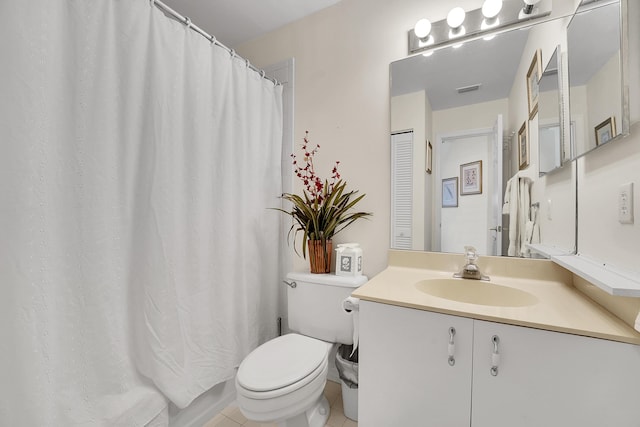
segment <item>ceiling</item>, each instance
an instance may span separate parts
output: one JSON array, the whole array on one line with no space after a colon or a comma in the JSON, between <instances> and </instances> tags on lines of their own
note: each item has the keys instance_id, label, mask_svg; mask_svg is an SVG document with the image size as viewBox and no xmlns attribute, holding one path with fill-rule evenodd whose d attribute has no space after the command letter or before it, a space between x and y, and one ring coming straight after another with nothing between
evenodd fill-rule
<instances>
[{"instance_id":1,"label":"ceiling","mask_svg":"<svg viewBox=\"0 0 640 427\"><path fill-rule=\"evenodd\" d=\"M189 17L194 24L215 37L228 47L232 48L246 41L253 39L339 2L341 0L161 0L166 4L180 14Z\"/></svg>"}]
</instances>

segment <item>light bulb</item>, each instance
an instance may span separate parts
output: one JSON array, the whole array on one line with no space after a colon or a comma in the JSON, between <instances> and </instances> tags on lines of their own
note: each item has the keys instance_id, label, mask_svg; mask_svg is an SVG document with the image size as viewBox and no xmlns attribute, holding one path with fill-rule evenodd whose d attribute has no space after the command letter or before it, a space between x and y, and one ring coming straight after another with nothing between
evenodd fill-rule
<instances>
[{"instance_id":1,"label":"light bulb","mask_svg":"<svg viewBox=\"0 0 640 427\"><path fill-rule=\"evenodd\" d=\"M430 34L432 25L431 26L431 22L427 19L422 18L424 19L420 19L415 25L414 28L414 32L416 36L420 39L425 39Z\"/></svg>"},{"instance_id":2,"label":"light bulb","mask_svg":"<svg viewBox=\"0 0 640 427\"><path fill-rule=\"evenodd\" d=\"M447 23L452 29L456 29L460 27L464 21L466 14L464 10L460 7L456 7L449 12L447 16Z\"/></svg>"},{"instance_id":3,"label":"light bulb","mask_svg":"<svg viewBox=\"0 0 640 427\"><path fill-rule=\"evenodd\" d=\"M482 7L482 13L485 18L490 20L494 18L498 15L502 8L502 0L485 0Z\"/></svg>"},{"instance_id":4,"label":"light bulb","mask_svg":"<svg viewBox=\"0 0 640 427\"><path fill-rule=\"evenodd\" d=\"M535 5L541 0L523 0L524 4L525 4L519 15L520 19L523 15L530 15L534 10Z\"/></svg>"}]
</instances>

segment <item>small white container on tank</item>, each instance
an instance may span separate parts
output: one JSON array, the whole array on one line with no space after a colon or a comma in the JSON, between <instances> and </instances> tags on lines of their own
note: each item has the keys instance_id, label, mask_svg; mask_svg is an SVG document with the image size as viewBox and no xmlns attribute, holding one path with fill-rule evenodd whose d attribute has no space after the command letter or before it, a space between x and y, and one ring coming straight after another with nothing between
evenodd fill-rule
<instances>
[{"instance_id":1,"label":"small white container on tank","mask_svg":"<svg viewBox=\"0 0 640 427\"><path fill-rule=\"evenodd\" d=\"M358 243L346 243L342 244L338 244L336 251L336 265L335 274L342 276L358 276L362 275L362 250Z\"/></svg>"}]
</instances>

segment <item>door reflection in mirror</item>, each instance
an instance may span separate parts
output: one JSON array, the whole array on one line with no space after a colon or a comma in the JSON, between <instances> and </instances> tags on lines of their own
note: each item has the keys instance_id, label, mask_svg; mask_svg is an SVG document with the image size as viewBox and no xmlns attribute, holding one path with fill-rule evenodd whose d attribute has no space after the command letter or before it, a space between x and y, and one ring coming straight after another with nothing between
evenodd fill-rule
<instances>
[{"instance_id":1,"label":"door reflection in mirror","mask_svg":"<svg viewBox=\"0 0 640 427\"><path fill-rule=\"evenodd\" d=\"M502 117L499 115L493 128L453 132L439 136L436 145L436 179L444 181L451 176L459 177L460 186L454 210L444 203L450 197L439 191L435 197L442 200L441 204L436 202L436 206L442 206L435 214L433 250L444 252L459 252L465 246L475 246L479 255L502 255ZM474 186L473 191L465 191L464 166L471 167L480 181Z\"/></svg>"}]
</instances>

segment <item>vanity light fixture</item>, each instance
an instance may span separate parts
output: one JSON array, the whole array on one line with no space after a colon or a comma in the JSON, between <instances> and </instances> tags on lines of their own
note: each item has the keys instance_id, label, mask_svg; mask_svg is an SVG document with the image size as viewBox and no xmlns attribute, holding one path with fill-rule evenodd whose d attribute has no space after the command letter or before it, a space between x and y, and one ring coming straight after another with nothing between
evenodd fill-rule
<instances>
[{"instance_id":1,"label":"vanity light fixture","mask_svg":"<svg viewBox=\"0 0 640 427\"><path fill-rule=\"evenodd\" d=\"M481 8L467 11L460 7L455 7L450 11L445 19L433 22L427 19L420 19L408 33L409 54L427 51L443 45L459 45L462 41L478 36L483 33L488 33L480 36L488 40L503 28L521 25L525 21L541 18L551 14L552 0L484 0Z\"/></svg>"}]
</instances>

